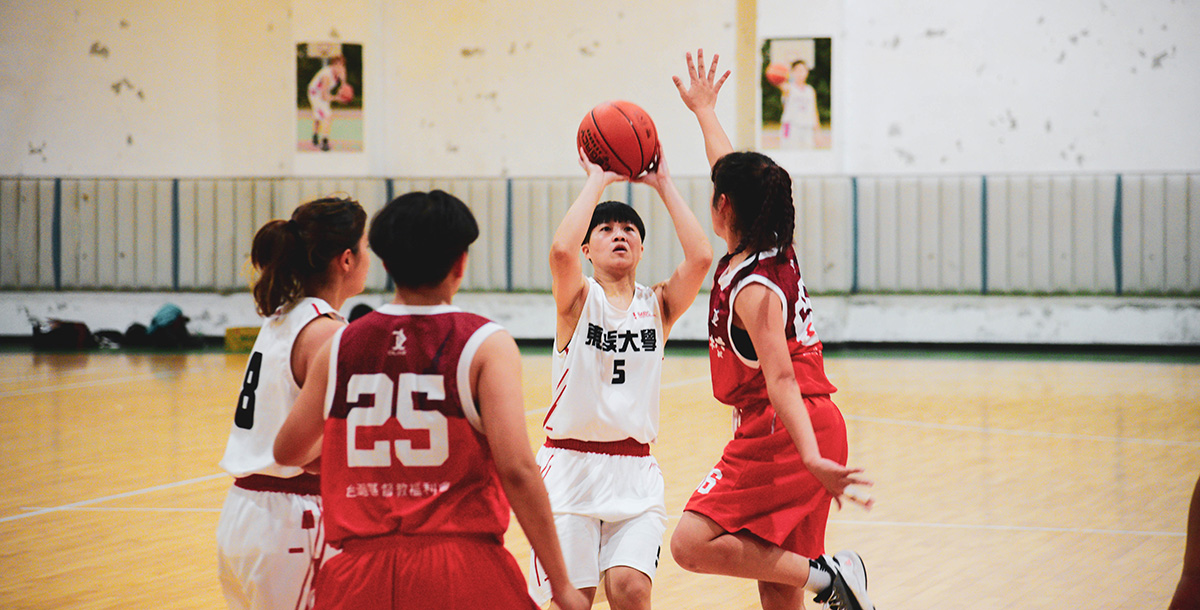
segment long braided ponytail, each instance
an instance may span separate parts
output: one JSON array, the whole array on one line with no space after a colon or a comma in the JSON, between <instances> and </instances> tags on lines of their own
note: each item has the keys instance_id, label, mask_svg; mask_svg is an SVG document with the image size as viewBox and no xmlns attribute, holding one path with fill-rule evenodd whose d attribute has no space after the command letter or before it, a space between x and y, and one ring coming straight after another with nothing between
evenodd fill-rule
<instances>
[{"instance_id":1,"label":"long braided ponytail","mask_svg":"<svg viewBox=\"0 0 1200 610\"><path fill-rule=\"evenodd\" d=\"M733 207L733 227L741 238L733 253L745 251L758 252L774 248L785 249L792 245L795 225L795 213L790 175L767 156L754 152L734 152L726 155L717 161L712 168L712 178L714 186L714 205L719 195L725 195Z\"/></svg>"}]
</instances>

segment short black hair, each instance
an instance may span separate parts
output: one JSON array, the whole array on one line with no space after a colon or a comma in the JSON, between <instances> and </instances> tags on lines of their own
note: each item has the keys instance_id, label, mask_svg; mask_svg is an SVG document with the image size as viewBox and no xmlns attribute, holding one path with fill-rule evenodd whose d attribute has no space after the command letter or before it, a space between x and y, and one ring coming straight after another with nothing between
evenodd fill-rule
<instances>
[{"instance_id":1,"label":"short black hair","mask_svg":"<svg viewBox=\"0 0 1200 610\"><path fill-rule=\"evenodd\" d=\"M590 237L593 229L599 225L610 222L632 223L637 229L643 242L645 238L645 225L633 206L617 201L604 201L595 207L588 229L581 244L586 244Z\"/></svg>"},{"instance_id":2,"label":"short black hair","mask_svg":"<svg viewBox=\"0 0 1200 610\"><path fill-rule=\"evenodd\" d=\"M411 192L395 198L376 214L371 223L368 238L371 249L381 258L389 275L397 286L411 288L435 286L445 279L453 265L477 238L479 234L478 226L470 209L459 198L439 190L427 192Z\"/></svg>"}]
</instances>

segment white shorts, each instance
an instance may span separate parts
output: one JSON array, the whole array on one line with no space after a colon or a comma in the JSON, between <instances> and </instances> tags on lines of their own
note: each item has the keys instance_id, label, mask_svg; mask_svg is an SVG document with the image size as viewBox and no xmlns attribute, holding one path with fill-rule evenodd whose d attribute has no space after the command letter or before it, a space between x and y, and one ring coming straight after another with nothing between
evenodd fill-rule
<instances>
[{"instance_id":1,"label":"white shorts","mask_svg":"<svg viewBox=\"0 0 1200 610\"><path fill-rule=\"evenodd\" d=\"M571 582L577 589L597 587L604 572L613 567L626 566L644 573L654 580L667 523L662 475L654 457L612 456L542 446L537 456L550 497L557 532ZM551 599L551 592L544 569L531 552L529 583L530 596L541 606Z\"/></svg>"},{"instance_id":2,"label":"white shorts","mask_svg":"<svg viewBox=\"0 0 1200 610\"><path fill-rule=\"evenodd\" d=\"M315 576L316 562L322 556L324 541L320 526L321 505L319 497L276 492L251 491L237 487L231 487L221 512L217 528L218 570L224 596L230 609L261 610L273 609L288 610L311 607L311 584Z\"/></svg>"}]
</instances>

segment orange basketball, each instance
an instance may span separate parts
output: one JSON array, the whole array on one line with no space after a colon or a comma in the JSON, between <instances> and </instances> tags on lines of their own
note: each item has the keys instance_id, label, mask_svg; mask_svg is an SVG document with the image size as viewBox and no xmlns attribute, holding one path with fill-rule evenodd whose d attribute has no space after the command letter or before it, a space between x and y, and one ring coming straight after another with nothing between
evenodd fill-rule
<instances>
[{"instance_id":1,"label":"orange basketball","mask_svg":"<svg viewBox=\"0 0 1200 610\"><path fill-rule=\"evenodd\" d=\"M657 131L651 118L642 108L628 101L610 101L596 106L583 118L577 134L577 147L582 148L589 159L606 170L615 172L631 178L637 178L657 161L658 144Z\"/></svg>"},{"instance_id":2,"label":"orange basketball","mask_svg":"<svg viewBox=\"0 0 1200 610\"><path fill-rule=\"evenodd\" d=\"M785 82L788 78L789 70L787 66L781 63L772 63L767 66L765 73L766 79L773 85L777 86Z\"/></svg>"},{"instance_id":3,"label":"orange basketball","mask_svg":"<svg viewBox=\"0 0 1200 610\"><path fill-rule=\"evenodd\" d=\"M343 103L347 103L353 100L355 94L353 88L349 83L343 82L340 86L337 92L337 99Z\"/></svg>"}]
</instances>

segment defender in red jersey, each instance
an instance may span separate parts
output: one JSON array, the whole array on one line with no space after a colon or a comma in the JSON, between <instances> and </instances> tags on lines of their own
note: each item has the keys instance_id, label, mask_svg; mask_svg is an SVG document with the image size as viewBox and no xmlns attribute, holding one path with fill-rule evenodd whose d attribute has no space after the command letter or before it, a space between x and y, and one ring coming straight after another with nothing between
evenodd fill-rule
<instances>
[{"instance_id":1,"label":"defender in red jersey","mask_svg":"<svg viewBox=\"0 0 1200 610\"><path fill-rule=\"evenodd\" d=\"M824 556L824 533L831 500L840 498L850 484L870 485L857 468L846 468L847 449L845 420L828 396L836 390L824 374L820 341L792 245L795 216L790 175L766 156L751 152L734 152L714 110L717 95L729 72L717 79L716 56L706 73L701 50L695 64L688 53L689 87L677 76L674 81L685 104L695 113L703 133L715 188L711 210L714 232L727 243L728 253L718 263L710 298L709 347L714 397L735 408L735 434L718 462L693 494L671 539L671 553L686 570L756 579L763 609L802 607L805 590L816 594L814 601L835 609L874 610L867 593L865 568L859 556L850 550Z\"/></svg>"},{"instance_id":2,"label":"defender in red jersey","mask_svg":"<svg viewBox=\"0 0 1200 610\"><path fill-rule=\"evenodd\" d=\"M320 351L293 410L276 439L274 453L280 464L304 464L320 457L326 534L329 544L343 551L325 563L316 580L316 608L399 609L537 608L525 590L523 574L502 543L512 508L548 574L555 602L563 609L585 609L587 600L568 581L544 486L529 448L520 383L520 356L513 338L499 325L450 304L464 277L467 247L478 237L478 228L466 204L441 191L405 194L389 203L372 221L368 239L397 286L394 300L343 329Z\"/></svg>"}]
</instances>

